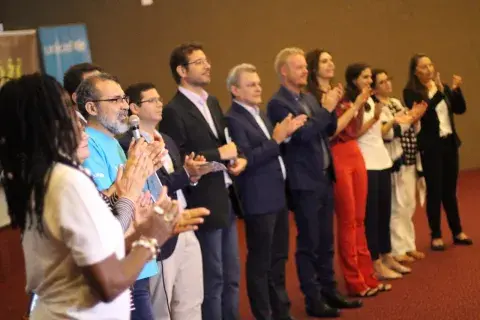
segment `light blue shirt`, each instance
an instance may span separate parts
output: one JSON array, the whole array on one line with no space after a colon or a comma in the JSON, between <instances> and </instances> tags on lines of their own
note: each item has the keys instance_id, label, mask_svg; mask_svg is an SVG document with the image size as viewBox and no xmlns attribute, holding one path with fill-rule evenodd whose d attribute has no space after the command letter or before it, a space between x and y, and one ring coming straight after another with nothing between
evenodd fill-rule
<instances>
[{"instance_id":1,"label":"light blue shirt","mask_svg":"<svg viewBox=\"0 0 480 320\"><path fill-rule=\"evenodd\" d=\"M85 161L83 166L90 171L98 190L101 191L108 189L115 181L117 175L118 167L126 163L126 156L118 141L113 137L109 136L102 132L87 126L86 132L89 136L88 147L89 147L90 155ZM158 274L159 270L157 265L156 260L152 260L146 264L137 279L138 280L151 277ZM158 191L153 192L150 190L153 196L155 193L155 198L158 197Z\"/></svg>"}]
</instances>

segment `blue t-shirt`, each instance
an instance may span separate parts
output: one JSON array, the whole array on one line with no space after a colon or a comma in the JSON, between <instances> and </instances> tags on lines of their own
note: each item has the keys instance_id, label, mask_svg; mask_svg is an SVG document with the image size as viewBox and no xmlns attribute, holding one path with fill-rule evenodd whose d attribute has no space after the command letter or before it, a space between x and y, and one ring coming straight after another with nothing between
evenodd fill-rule
<instances>
[{"instance_id":1,"label":"blue t-shirt","mask_svg":"<svg viewBox=\"0 0 480 320\"><path fill-rule=\"evenodd\" d=\"M87 126L86 132L89 136L88 145L90 153L90 156L84 161L83 166L90 171L98 190L102 191L107 189L115 182L119 165L120 166L126 163L126 156L118 141L113 137L109 136L102 132ZM149 262L145 265L138 278L138 280L151 277L158 274L159 270L155 259Z\"/></svg>"}]
</instances>

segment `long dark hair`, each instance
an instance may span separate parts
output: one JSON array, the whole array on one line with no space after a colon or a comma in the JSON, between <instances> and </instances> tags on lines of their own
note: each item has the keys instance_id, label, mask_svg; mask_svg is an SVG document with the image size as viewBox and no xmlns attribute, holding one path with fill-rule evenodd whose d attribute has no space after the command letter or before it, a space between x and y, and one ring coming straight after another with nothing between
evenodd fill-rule
<instances>
[{"instance_id":1,"label":"long dark hair","mask_svg":"<svg viewBox=\"0 0 480 320\"><path fill-rule=\"evenodd\" d=\"M428 98L428 94L427 89L420 81L415 73L416 73L416 68L418 64L418 62L421 58L428 57L426 54L421 53L417 53L411 57L409 64L409 72L407 84L406 83L405 89L408 89L421 94L423 98Z\"/></svg>"},{"instance_id":2,"label":"long dark hair","mask_svg":"<svg viewBox=\"0 0 480 320\"><path fill-rule=\"evenodd\" d=\"M76 131L72 117L72 110L68 109L63 97L64 93L63 88L53 77L37 73L7 82L0 90L0 169L4 176L2 183L5 189L8 207L8 213L11 219L12 227L21 229L22 233L36 221L37 230L42 234L43 230L42 220L44 205L44 198L48 187L52 166L57 161L73 163L76 159L76 151L78 144Z\"/></svg>"},{"instance_id":3,"label":"long dark hair","mask_svg":"<svg viewBox=\"0 0 480 320\"><path fill-rule=\"evenodd\" d=\"M345 96L348 101L354 101L360 93L360 91L354 82L360 75L365 69L370 68L369 64L363 63L354 63L347 66L345 73L346 87L345 92Z\"/></svg>"},{"instance_id":4,"label":"long dark hair","mask_svg":"<svg viewBox=\"0 0 480 320\"><path fill-rule=\"evenodd\" d=\"M317 75L319 68L319 61L321 54L325 52L328 53L328 51L321 49L315 49L308 52L305 56L307 64L308 73L307 84L307 88L306 86L307 91L314 95L318 101L321 101L322 99L323 92L320 90Z\"/></svg>"}]
</instances>

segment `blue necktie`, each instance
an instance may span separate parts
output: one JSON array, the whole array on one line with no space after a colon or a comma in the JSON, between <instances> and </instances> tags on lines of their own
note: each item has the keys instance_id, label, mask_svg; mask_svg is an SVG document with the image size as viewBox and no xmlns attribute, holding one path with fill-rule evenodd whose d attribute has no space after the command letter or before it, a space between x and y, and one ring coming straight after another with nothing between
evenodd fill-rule
<instances>
[{"instance_id":1,"label":"blue necktie","mask_svg":"<svg viewBox=\"0 0 480 320\"><path fill-rule=\"evenodd\" d=\"M156 173L155 173L148 177L146 182L147 188L150 192L152 197L152 200L155 202L158 198L162 190L162 184ZM149 135L142 132L143 133L141 133L147 143L151 143L153 140L153 138L149 136Z\"/></svg>"}]
</instances>

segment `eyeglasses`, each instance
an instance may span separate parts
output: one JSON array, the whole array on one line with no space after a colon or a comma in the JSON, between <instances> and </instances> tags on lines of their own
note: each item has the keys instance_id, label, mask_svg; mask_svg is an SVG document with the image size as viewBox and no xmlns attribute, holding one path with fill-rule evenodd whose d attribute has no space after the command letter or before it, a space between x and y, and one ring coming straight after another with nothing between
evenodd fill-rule
<instances>
[{"instance_id":1,"label":"eyeglasses","mask_svg":"<svg viewBox=\"0 0 480 320\"><path fill-rule=\"evenodd\" d=\"M152 98L140 101L139 104L146 103L152 103L156 104L163 103L163 99L160 97L154 97L156 98Z\"/></svg>"},{"instance_id":2,"label":"eyeglasses","mask_svg":"<svg viewBox=\"0 0 480 320\"><path fill-rule=\"evenodd\" d=\"M188 62L184 65L188 65L193 64L197 66L211 65L211 63L209 59L205 59L201 58L203 59L198 59L191 62Z\"/></svg>"},{"instance_id":3,"label":"eyeglasses","mask_svg":"<svg viewBox=\"0 0 480 320\"><path fill-rule=\"evenodd\" d=\"M120 104L123 102L129 104L130 100L130 99L126 94L125 96L112 98L106 99L89 100L92 102L112 102L116 104Z\"/></svg>"}]
</instances>

